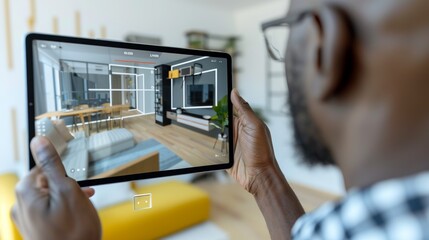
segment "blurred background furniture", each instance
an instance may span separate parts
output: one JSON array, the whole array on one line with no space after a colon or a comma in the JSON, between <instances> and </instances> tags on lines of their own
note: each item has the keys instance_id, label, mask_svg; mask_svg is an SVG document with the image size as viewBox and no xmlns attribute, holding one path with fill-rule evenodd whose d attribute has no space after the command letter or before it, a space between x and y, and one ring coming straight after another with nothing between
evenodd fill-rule
<instances>
[{"instance_id":1,"label":"blurred background furniture","mask_svg":"<svg viewBox=\"0 0 429 240\"><path fill-rule=\"evenodd\" d=\"M99 211L103 227L103 235L105 240L128 239L158 239L209 219L210 213L210 199L207 193L200 189L191 185L181 182L166 182L134 188L135 194L152 193L153 208L139 211L133 211L134 206L131 201L125 202Z\"/></svg>"}]
</instances>

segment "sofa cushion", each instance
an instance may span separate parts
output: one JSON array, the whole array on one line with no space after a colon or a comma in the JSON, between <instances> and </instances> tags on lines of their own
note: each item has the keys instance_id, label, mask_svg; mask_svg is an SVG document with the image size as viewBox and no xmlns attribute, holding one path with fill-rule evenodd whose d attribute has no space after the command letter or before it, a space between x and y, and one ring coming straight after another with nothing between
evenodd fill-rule
<instances>
[{"instance_id":1,"label":"sofa cushion","mask_svg":"<svg viewBox=\"0 0 429 240\"><path fill-rule=\"evenodd\" d=\"M64 166L66 170L67 175L78 181L81 180L86 180L88 177L88 154L86 144L86 138L77 138L68 142L68 146L67 149L61 157Z\"/></svg>"},{"instance_id":2,"label":"sofa cushion","mask_svg":"<svg viewBox=\"0 0 429 240\"><path fill-rule=\"evenodd\" d=\"M68 142L68 144L67 151L63 153L66 154L67 154L79 151L87 151L87 142L86 138L77 138Z\"/></svg>"},{"instance_id":3,"label":"sofa cushion","mask_svg":"<svg viewBox=\"0 0 429 240\"><path fill-rule=\"evenodd\" d=\"M76 181L87 180L88 176L88 155L87 151L75 151L62 157L62 161L68 176L76 180Z\"/></svg>"},{"instance_id":4,"label":"sofa cushion","mask_svg":"<svg viewBox=\"0 0 429 240\"><path fill-rule=\"evenodd\" d=\"M62 119L58 119L60 120L53 121L54 125L54 126L59 134L61 135L66 142L68 142L73 139L74 139L73 135L71 135L70 131L68 129L65 124L64 120Z\"/></svg>"},{"instance_id":5,"label":"sofa cushion","mask_svg":"<svg viewBox=\"0 0 429 240\"><path fill-rule=\"evenodd\" d=\"M54 126L51 120L47 118L42 118L44 119L37 120L35 124L36 126L36 135L39 136L46 136L54 146L58 154L61 155L63 154L67 147L67 144L63 137L60 135Z\"/></svg>"},{"instance_id":6,"label":"sofa cushion","mask_svg":"<svg viewBox=\"0 0 429 240\"><path fill-rule=\"evenodd\" d=\"M125 150L134 146L135 145L134 138L132 133L126 129L120 128L121 129L116 129L95 134L90 136L88 140L88 151L90 160L95 161L99 160Z\"/></svg>"}]
</instances>

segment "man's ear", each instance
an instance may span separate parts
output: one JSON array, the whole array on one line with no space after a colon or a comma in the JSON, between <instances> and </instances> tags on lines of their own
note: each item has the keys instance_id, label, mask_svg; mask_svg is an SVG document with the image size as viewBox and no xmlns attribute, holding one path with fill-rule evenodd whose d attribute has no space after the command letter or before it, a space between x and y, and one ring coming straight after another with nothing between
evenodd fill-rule
<instances>
[{"instance_id":1,"label":"man's ear","mask_svg":"<svg viewBox=\"0 0 429 240\"><path fill-rule=\"evenodd\" d=\"M326 100L338 94L347 79L347 74L349 70L349 66L351 54L351 38L352 40L350 25L345 16L337 9L328 6L322 8L316 13L315 18L316 24L320 31L320 43L315 64L317 67L319 78L315 81L319 81L315 87L317 97L322 100Z\"/></svg>"}]
</instances>

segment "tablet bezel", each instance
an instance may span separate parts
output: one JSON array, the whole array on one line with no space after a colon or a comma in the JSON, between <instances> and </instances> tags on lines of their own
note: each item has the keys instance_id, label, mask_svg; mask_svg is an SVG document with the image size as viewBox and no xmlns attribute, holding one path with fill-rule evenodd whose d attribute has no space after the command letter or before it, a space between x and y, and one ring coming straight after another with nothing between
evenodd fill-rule
<instances>
[{"instance_id":1,"label":"tablet bezel","mask_svg":"<svg viewBox=\"0 0 429 240\"><path fill-rule=\"evenodd\" d=\"M228 139L229 149L228 153L229 159L229 163L223 164L196 167L161 171L157 172L143 173L138 174L97 179L78 181L80 186L90 186L129 181L170 176L193 173L227 169L232 167L234 162L233 155L234 155L233 136L233 111L232 104L230 100L232 87L232 59L229 54L221 52L189 49L170 47L150 45L134 43L105 40L100 40L45 34L31 33L26 36L25 42L26 54L27 93L28 119L28 128L29 144L35 135L34 77L33 50L33 41L39 40L91 45L136 50L163 52L181 54L200 56L207 56L227 59L228 93L228 110L229 114ZM29 150L29 165L31 170L36 165L30 151Z\"/></svg>"}]
</instances>

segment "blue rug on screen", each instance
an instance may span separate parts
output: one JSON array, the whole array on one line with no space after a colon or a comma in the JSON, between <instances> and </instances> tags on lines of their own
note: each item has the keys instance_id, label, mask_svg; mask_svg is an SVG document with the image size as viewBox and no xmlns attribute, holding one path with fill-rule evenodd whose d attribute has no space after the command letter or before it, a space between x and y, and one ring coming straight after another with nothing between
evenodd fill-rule
<instances>
[{"instance_id":1,"label":"blue rug on screen","mask_svg":"<svg viewBox=\"0 0 429 240\"><path fill-rule=\"evenodd\" d=\"M90 162L89 167L89 176L94 176L121 166L138 158L147 154L158 151L159 153L160 171L174 169L178 166L181 168L191 167L191 165L184 161L170 150L166 147L154 139L148 139L148 140L140 142L134 146L134 147L113 155L107 158L94 162Z\"/></svg>"}]
</instances>

